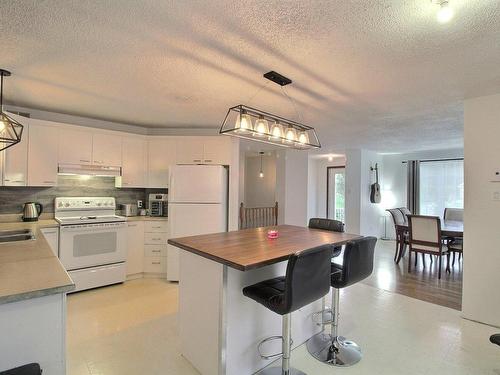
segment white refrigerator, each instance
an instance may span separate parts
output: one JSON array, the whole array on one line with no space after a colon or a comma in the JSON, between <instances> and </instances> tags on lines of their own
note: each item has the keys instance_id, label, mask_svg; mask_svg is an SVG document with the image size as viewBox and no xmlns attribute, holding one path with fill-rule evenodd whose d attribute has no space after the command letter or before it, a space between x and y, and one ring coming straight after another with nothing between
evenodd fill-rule
<instances>
[{"instance_id":1,"label":"white refrigerator","mask_svg":"<svg viewBox=\"0 0 500 375\"><path fill-rule=\"evenodd\" d=\"M207 234L227 231L228 225L228 173L225 167L218 165L176 165L171 168L170 175L168 210L169 216L170 238ZM179 249L169 244L167 250L167 280L174 281L179 281Z\"/></svg>"}]
</instances>

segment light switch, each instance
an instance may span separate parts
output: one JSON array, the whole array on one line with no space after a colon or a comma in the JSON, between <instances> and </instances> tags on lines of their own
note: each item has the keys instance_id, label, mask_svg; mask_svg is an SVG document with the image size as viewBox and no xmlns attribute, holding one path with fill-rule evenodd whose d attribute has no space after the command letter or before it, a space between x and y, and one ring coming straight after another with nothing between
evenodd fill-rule
<instances>
[{"instance_id":1,"label":"light switch","mask_svg":"<svg viewBox=\"0 0 500 375\"><path fill-rule=\"evenodd\" d=\"M492 200L495 201L500 201L500 191L493 191L492 196Z\"/></svg>"}]
</instances>

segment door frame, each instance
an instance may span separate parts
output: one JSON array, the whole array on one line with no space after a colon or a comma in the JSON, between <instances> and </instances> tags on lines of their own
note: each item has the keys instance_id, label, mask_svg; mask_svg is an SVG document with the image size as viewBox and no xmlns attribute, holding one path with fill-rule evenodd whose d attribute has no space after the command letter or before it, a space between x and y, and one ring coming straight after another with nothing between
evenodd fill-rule
<instances>
[{"instance_id":1,"label":"door frame","mask_svg":"<svg viewBox=\"0 0 500 375\"><path fill-rule=\"evenodd\" d=\"M326 192L326 218L328 218L329 208L329 188L330 190L329 178L330 170L337 169L344 169L345 171L346 166L344 165L342 166L327 166L326 185L327 183Z\"/></svg>"}]
</instances>

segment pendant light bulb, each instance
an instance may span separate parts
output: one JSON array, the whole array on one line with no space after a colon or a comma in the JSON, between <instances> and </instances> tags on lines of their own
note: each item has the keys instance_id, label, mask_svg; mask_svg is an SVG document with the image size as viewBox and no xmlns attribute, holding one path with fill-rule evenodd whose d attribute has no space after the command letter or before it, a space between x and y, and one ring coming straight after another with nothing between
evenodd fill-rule
<instances>
[{"instance_id":1,"label":"pendant light bulb","mask_svg":"<svg viewBox=\"0 0 500 375\"><path fill-rule=\"evenodd\" d=\"M328 157L328 161L331 162L333 161L333 156L331 155L329 156Z\"/></svg>"},{"instance_id":2,"label":"pendant light bulb","mask_svg":"<svg viewBox=\"0 0 500 375\"><path fill-rule=\"evenodd\" d=\"M262 152L259 152L260 156L260 165L259 178L263 178L264 177L263 168L263 158L264 152L260 151Z\"/></svg>"},{"instance_id":3,"label":"pendant light bulb","mask_svg":"<svg viewBox=\"0 0 500 375\"><path fill-rule=\"evenodd\" d=\"M440 9L437 14L437 18L440 23L446 23L450 21L453 17L454 13L453 9L449 6L449 2L447 1L442 1L440 5Z\"/></svg>"},{"instance_id":4,"label":"pendant light bulb","mask_svg":"<svg viewBox=\"0 0 500 375\"><path fill-rule=\"evenodd\" d=\"M264 176L263 172L261 170L259 173L259 178L263 178Z\"/></svg>"},{"instance_id":5,"label":"pendant light bulb","mask_svg":"<svg viewBox=\"0 0 500 375\"><path fill-rule=\"evenodd\" d=\"M297 139L297 134L296 129L291 126L289 126L286 131L285 137L287 142L295 142Z\"/></svg>"},{"instance_id":6,"label":"pendant light bulb","mask_svg":"<svg viewBox=\"0 0 500 375\"><path fill-rule=\"evenodd\" d=\"M283 137L283 131L282 126L278 123L280 122L274 122L271 128L271 138L275 139L279 139Z\"/></svg>"},{"instance_id":7,"label":"pendant light bulb","mask_svg":"<svg viewBox=\"0 0 500 375\"><path fill-rule=\"evenodd\" d=\"M254 135L261 136L267 135L269 134L269 130L268 121L263 118L265 117L261 116L258 119L255 124L255 128L256 134Z\"/></svg>"},{"instance_id":8,"label":"pendant light bulb","mask_svg":"<svg viewBox=\"0 0 500 375\"><path fill-rule=\"evenodd\" d=\"M299 134L298 138L298 142L302 145L305 145L309 143L309 138L306 131L301 131Z\"/></svg>"},{"instance_id":9,"label":"pendant light bulb","mask_svg":"<svg viewBox=\"0 0 500 375\"><path fill-rule=\"evenodd\" d=\"M245 111L241 111L241 114L239 114L236 121L235 128L239 132L245 132L251 130L253 130L252 121L250 115Z\"/></svg>"}]
</instances>

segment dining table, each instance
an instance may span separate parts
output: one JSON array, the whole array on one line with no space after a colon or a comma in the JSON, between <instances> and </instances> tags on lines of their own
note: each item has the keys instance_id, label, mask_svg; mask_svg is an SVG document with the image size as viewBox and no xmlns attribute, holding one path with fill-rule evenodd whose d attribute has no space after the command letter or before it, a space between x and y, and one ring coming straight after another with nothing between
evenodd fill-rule
<instances>
[{"instance_id":1,"label":"dining table","mask_svg":"<svg viewBox=\"0 0 500 375\"><path fill-rule=\"evenodd\" d=\"M254 374L270 363L261 358L257 349L258 344L263 338L277 335L281 329L281 317L243 295L242 288L261 281L285 275L288 260L292 254L307 249L326 244L338 246L362 237L358 234L342 233L291 225L280 225L268 227L264 227L170 239L167 243L180 249L179 306L178 315L180 352L201 374L209 375ZM321 299L294 312L292 316L293 347L297 347L319 332L321 328L310 317L322 308ZM278 344L277 351L281 346L281 339Z\"/></svg>"},{"instance_id":2,"label":"dining table","mask_svg":"<svg viewBox=\"0 0 500 375\"><path fill-rule=\"evenodd\" d=\"M455 221L448 220L444 221L441 221L441 236L449 238L462 238L464 229L463 221ZM407 223L403 224L396 225L396 236L399 238L404 239L404 236L409 232L409 228ZM405 241L401 240L399 243L399 250L396 262L397 264L404 257L405 253Z\"/></svg>"}]
</instances>

